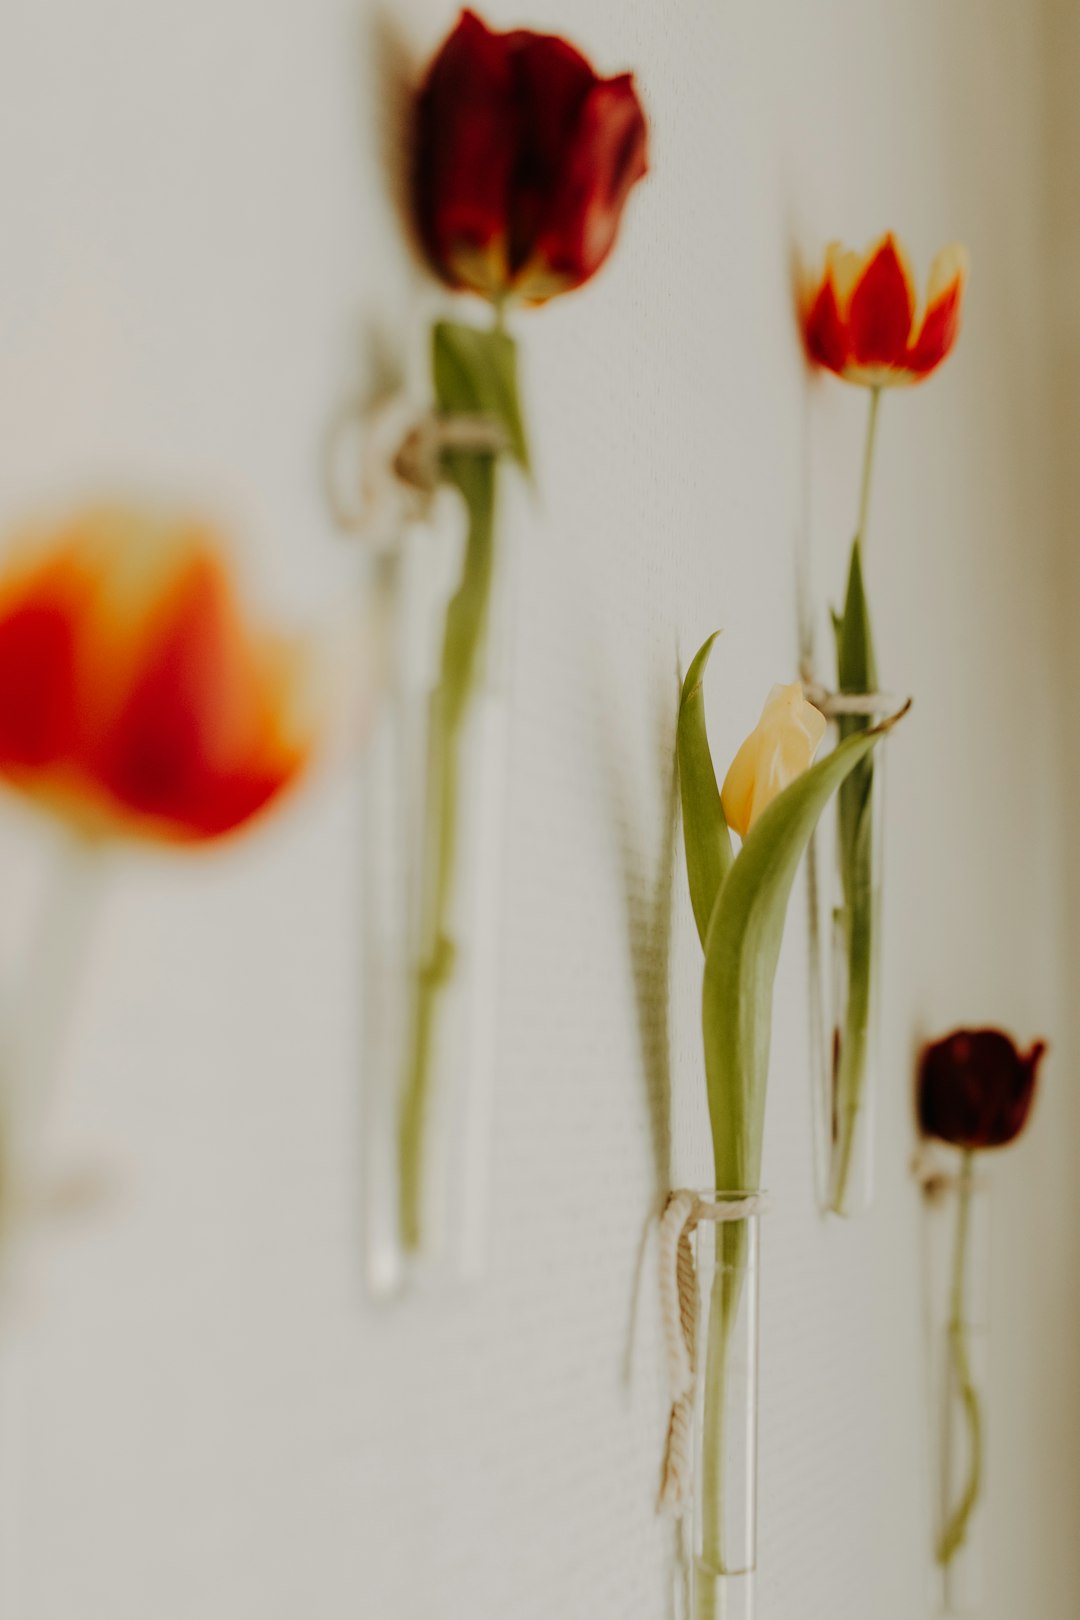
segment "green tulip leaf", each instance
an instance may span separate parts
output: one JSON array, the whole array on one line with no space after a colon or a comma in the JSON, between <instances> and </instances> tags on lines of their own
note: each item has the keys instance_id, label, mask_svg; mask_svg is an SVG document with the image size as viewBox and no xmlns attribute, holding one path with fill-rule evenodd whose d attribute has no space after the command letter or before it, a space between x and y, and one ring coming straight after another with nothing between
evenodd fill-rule
<instances>
[{"instance_id":1,"label":"green tulip leaf","mask_svg":"<svg viewBox=\"0 0 1080 1620\"><path fill-rule=\"evenodd\" d=\"M856 538L852 547L844 611L842 615L833 614L837 646L839 691L846 693L868 693L876 690L877 674L871 623L863 579L860 541ZM846 717L849 721L860 717Z\"/></svg>"},{"instance_id":2,"label":"green tulip leaf","mask_svg":"<svg viewBox=\"0 0 1080 1620\"><path fill-rule=\"evenodd\" d=\"M484 329L461 323L440 321L433 328L433 371L437 407L444 416L463 415L483 417L505 433L507 452L527 471L529 459L518 389L516 343L506 332L492 328ZM458 453L447 453L445 460L452 463Z\"/></svg>"},{"instance_id":3,"label":"green tulip leaf","mask_svg":"<svg viewBox=\"0 0 1080 1620\"><path fill-rule=\"evenodd\" d=\"M773 988L788 902L799 862L827 801L895 723L899 716L842 742L832 753L806 771L777 796L754 824L719 891L707 933L703 996L703 1027L706 1074L715 1153L717 1186L730 1191L758 1191L772 1017Z\"/></svg>"},{"instance_id":4,"label":"green tulip leaf","mask_svg":"<svg viewBox=\"0 0 1080 1620\"><path fill-rule=\"evenodd\" d=\"M682 688L677 730L677 753L688 880L692 905L700 939L703 947L716 898L734 858L730 835L725 818L708 741L702 685L703 678L718 631L708 638L689 666Z\"/></svg>"},{"instance_id":5,"label":"green tulip leaf","mask_svg":"<svg viewBox=\"0 0 1080 1620\"><path fill-rule=\"evenodd\" d=\"M834 616L837 647L838 689L845 694L870 694L877 690L877 673L870 616L863 581L860 544L857 538L852 548L845 607L842 616ZM868 759L840 789L838 807L840 851L845 904L849 912L868 903L870 864L864 874L859 856L860 847L870 855L870 829L865 824L870 813L873 781L873 762ZM841 740L868 729L872 723L867 716L841 716L839 725Z\"/></svg>"},{"instance_id":6,"label":"green tulip leaf","mask_svg":"<svg viewBox=\"0 0 1080 1620\"><path fill-rule=\"evenodd\" d=\"M839 789L837 835L843 901L842 920L847 984L843 1025L837 1032L834 1096L836 1138L830 1204L839 1214L845 1212L859 1113L862 1108L874 964L875 900L873 889L873 816L875 765L870 757L860 762ZM842 693L864 694L876 692L878 679L871 622L863 578L860 542L857 537L852 547L844 612L835 617L838 685ZM867 716L843 716L840 720L840 739L866 733L871 723Z\"/></svg>"}]
</instances>

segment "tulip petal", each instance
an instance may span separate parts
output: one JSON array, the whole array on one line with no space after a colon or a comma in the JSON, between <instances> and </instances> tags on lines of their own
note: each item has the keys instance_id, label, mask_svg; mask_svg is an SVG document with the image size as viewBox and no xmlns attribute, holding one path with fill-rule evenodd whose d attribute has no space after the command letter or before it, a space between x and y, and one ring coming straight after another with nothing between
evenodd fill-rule
<instances>
[{"instance_id":1,"label":"tulip petal","mask_svg":"<svg viewBox=\"0 0 1080 1620\"><path fill-rule=\"evenodd\" d=\"M912 279L898 242L890 233L870 252L865 268L851 294L849 321L852 355L855 364L862 367L902 365L906 356L915 309L915 297Z\"/></svg>"},{"instance_id":2,"label":"tulip petal","mask_svg":"<svg viewBox=\"0 0 1080 1620\"><path fill-rule=\"evenodd\" d=\"M969 261L966 249L955 244L939 253L932 267L927 298L927 308L917 337L909 350L906 360L907 368L921 379L932 371L951 353L959 332L962 306L968 273Z\"/></svg>"},{"instance_id":3,"label":"tulip petal","mask_svg":"<svg viewBox=\"0 0 1080 1620\"><path fill-rule=\"evenodd\" d=\"M75 671L76 655L75 615L61 593L62 571L52 570L51 575L32 581L30 589L0 609L0 768L12 774L27 768L37 771L66 759L72 750L76 729Z\"/></svg>"},{"instance_id":4,"label":"tulip petal","mask_svg":"<svg viewBox=\"0 0 1080 1620\"><path fill-rule=\"evenodd\" d=\"M231 830L263 808L295 774L302 760L277 727L283 688L268 646L260 655L243 632L228 582L216 561L197 555L176 583L160 617L147 636L142 666L136 672L128 698L114 720L101 770L102 783L121 806L162 823L180 837L212 837Z\"/></svg>"},{"instance_id":5,"label":"tulip petal","mask_svg":"<svg viewBox=\"0 0 1080 1620\"><path fill-rule=\"evenodd\" d=\"M414 171L415 206L422 242L434 269L451 285L496 297L506 288L508 274L507 210L513 172L518 160L520 110L516 103L508 35L491 32L476 14L466 11L436 56L418 98Z\"/></svg>"},{"instance_id":6,"label":"tulip petal","mask_svg":"<svg viewBox=\"0 0 1080 1620\"><path fill-rule=\"evenodd\" d=\"M525 273L520 277L519 290L530 302L540 302L557 292L577 287L596 274L615 244L627 196L647 171L647 128L630 74L607 81L593 81L581 103L562 162L558 181L542 197Z\"/></svg>"},{"instance_id":7,"label":"tulip petal","mask_svg":"<svg viewBox=\"0 0 1080 1620\"><path fill-rule=\"evenodd\" d=\"M519 29L507 37L518 120L519 140L509 190L509 269L517 291L522 291L521 276L537 255L538 239L551 219L557 224L566 213L566 170L573 153L582 108L598 78L583 55L564 38Z\"/></svg>"},{"instance_id":8,"label":"tulip petal","mask_svg":"<svg viewBox=\"0 0 1080 1620\"><path fill-rule=\"evenodd\" d=\"M848 358L848 345L846 328L840 312L839 303L832 277L827 275L810 303L804 324L805 337L808 353L813 361L835 373L842 374Z\"/></svg>"},{"instance_id":9,"label":"tulip petal","mask_svg":"<svg viewBox=\"0 0 1080 1620\"><path fill-rule=\"evenodd\" d=\"M763 811L786 786L808 768L827 728L823 714L805 700L800 682L773 687L757 726L740 747L725 778L721 798L728 825L745 837Z\"/></svg>"}]
</instances>

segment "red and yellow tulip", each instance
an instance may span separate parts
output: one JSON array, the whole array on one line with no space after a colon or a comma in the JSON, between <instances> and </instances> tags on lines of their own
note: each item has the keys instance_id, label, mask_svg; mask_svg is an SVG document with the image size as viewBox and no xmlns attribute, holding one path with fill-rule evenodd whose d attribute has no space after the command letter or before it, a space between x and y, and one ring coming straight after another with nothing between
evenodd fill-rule
<instances>
[{"instance_id":1,"label":"red and yellow tulip","mask_svg":"<svg viewBox=\"0 0 1080 1620\"><path fill-rule=\"evenodd\" d=\"M848 381L871 388L911 385L925 379L951 352L959 331L969 264L967 250L956 243L942 250L932 264L924 308L919 312L916 288L904 249L893 233L887 233L862 255L834 242L827 250L823 272L810 291L804 305L804 333L810 359Z\"/></svg>"},{"instance_id":2,"label":"red and yellow tulip","mask_svg":"<svg viewBox=\"0 0 1080 1620\"><path fill-rule=\"evenodd\" d=\"M311 663L301 643L254 627L244 614L217 535L198 521L142 509L103 506L77 512L63 523L22 538L0 570L0 776L90 832L188 842L213 839L239 827L278 798L302 771L312 752L316 731L309 704Z\"/></svg>"}]
</instances>

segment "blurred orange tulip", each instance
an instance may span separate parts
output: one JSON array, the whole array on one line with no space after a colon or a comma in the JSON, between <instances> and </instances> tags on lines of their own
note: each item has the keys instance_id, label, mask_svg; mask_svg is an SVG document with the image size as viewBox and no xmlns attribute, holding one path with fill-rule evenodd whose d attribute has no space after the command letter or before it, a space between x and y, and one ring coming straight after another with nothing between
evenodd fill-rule
<instances>
[{"instance_id":1,"label":"blurred orange tulip","mask_svg":"<svg viewBox=\"0 0 1080 1620\"><path fill-rule=\"evenodd\" d=\"M27 536L0 570L0 775L92 833L140 836L175 842L209 840L241 826L279 796L301 771L313 751L314 731L308 700L310 663L300 642L253 629L243 614L216 535L197 521L126 506L82 510L54 529Z\"/></svg>"},{"instance_id":2,"label":"blurred orange tulip","mask_svg":"<svg viewBox=\"0 0 1080 1620\"><path fill-rule=\"evenodd\" d=\"M923 380L949 355L958 335L969 264L967 250L955 243L938 254L931 269L923 320L916 322L917 293L904 250L896 238L889 232L862 255L833 242L828 248L823 273L805 302L804 325L806 344L813 361L849 381L873 388L909 385Z\"/></svg>"}]
</instances>

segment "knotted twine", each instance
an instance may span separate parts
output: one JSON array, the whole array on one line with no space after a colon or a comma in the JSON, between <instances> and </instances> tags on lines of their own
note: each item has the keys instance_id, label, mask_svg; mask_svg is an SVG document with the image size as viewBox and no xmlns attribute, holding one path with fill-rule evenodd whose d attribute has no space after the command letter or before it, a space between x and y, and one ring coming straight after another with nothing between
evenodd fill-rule
<instances>
[{"instance_id":1,"label":"knotted twine","mask_svg":"<svg viewBox=\"0 0 1080 1620\"><path fill-rule=\"evenodd\" d=\"M832 720L850 716L863 716L869 718L891 714L900 707L899 701L889 694L879 692L861 693L833 692L815 680L812 662L809 657L803 657L800 666L800 677L806 699L828 719Z\"/></svg>"},{"instance_id":2,"label":"knotted twine","mask_svg":"<svg viewBox=\"0 0 1080 1620\"><path fill-rule=\"evenodd\" d=\"M448 452L497 455L510 448L505 428L483 416L469 413L443 414L432 410L418 417L406 393L395 393L366 408L348 402L330 424L324 448L323 480L331 515L341 530L362 535L378 547L395 544L403 522L426 520L442 480L442 456ZM340 464L342 452L357 434L361 462L348 479L346 493Z\"/></svg>"},{"instance_id":3,"label":"knotted twine","mask_svg":"<svg viewBox=\"0 0 1080 1620\"><path fill-rule=\"evenodd\" d=\"M862 716L871 718L892 713L899 707L899 700L887 693L855 693L833 692L815 682L803 680L805 698L829 720L852 716Z\"/></svg>"},{"instance_id":4,"label":"knotted twine","mask_svg":"<svg viewBox=\"0 0 1080 1620\"><path fill-rule=\"evenodd\" d=\"M977 1191L985 1189L988 1184L987 1178L977 1174L965 1174L963 1169L955 1170L945 1167L928 1143L921 1143L911 1162L911 1173L929 1207L938 1207L944 1204L952 1193L959 1191L967 1184Z\"/></svg>"},{"instance_id":5,"label":"knotted twine","mask_svg":"<svg viewBox=\"0 0 1080 1620\"><path fill-rule=\"evenodd\" d=\"M672 1401L657 1511L678 1518L685 1510L689 1495L692 1470L692 1424L697 1365L699 1294L691 1240L695 1228L703 1221L721 1224L749 1219L767 1207L763 1194L751 1194L731 1200L706 1200L688 1189L671 1192L659 1224L658 1253L661 1319Z\"/></svg>"}]
</instances>

